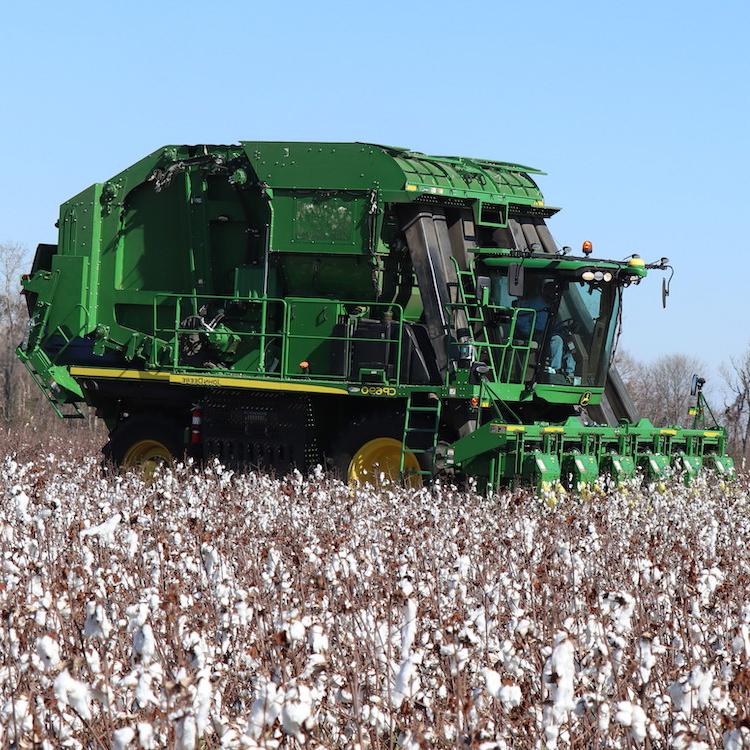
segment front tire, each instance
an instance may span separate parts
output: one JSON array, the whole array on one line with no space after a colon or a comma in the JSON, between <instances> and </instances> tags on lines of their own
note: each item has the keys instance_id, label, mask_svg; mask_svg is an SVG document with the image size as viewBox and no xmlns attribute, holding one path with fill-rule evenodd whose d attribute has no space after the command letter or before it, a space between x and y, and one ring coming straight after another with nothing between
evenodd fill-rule
<instances>
[{"instance_id":1,"label":"front tire","mask_svg":"<svg viewBox=\"0 0 750 750\"><path fill-rule=\"evenodd\" d=\"M335 441L332 452L332 463L339 476L350 485L369 485L378 487L386 483L397 483L402 481L401 472L402 420L397 418L376 418L369 419L364 418L344 428ZM423 486L422 467L417 455L407 450L404 457L404 483L411 488L419 488Z\"/></svg>"},{"instance_id":2,"label":"front tire","mask_svg":"<svg viewBox=\"0 0 750 750\"><path fill-rule=\"evenodd\" d=\"M182 431L177 422L166 417L139 415L128 418L115 427L111 433L109 441L103 449L104 456L118 468L125 471L132 470L139 471L150 478L159 466L170 465L183 459L185 451L182 436Z\"/></svg>"}]
</instances>

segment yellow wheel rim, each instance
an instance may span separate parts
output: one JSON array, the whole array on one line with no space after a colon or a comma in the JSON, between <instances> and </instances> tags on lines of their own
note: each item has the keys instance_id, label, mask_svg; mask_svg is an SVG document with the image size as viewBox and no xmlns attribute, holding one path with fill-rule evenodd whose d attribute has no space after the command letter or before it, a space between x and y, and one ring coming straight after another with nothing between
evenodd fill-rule
<instances>
[{"instance_id":1,"label":"yellow wheel rim","mask_svg":"<svg viewBox=\"0 0 750 750\"><path fill-rule=\"evenodd\" d=\"M383 482L398 482L400 478L401 442L393 438L382 437L371 440L363 445L353 456L348 468L347 477L349 484L368 484L379 487ZM413 452L407 451L404 457L404 477L406 485L413 488L418 488L423 485L419 463Z\"/></svg>"},{"instance_id":2,"label":"yellow wheel rim","mask_svg":"<svg viewBox=\"0 0 750 750\"><path fill-rule=\"evenodd\" d=\"M145 439L136 442L125 453L122 464L123 468L140 470L148 478L152 478L156 468L172 462L173 456L167 447L159 441L151 439Z\"/></svg>"}]
</instances>

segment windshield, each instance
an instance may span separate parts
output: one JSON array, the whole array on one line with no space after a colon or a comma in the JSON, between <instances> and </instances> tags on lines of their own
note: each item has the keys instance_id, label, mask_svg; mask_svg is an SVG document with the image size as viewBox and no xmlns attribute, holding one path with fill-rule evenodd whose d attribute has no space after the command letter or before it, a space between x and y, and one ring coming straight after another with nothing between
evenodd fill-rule
<instances>
[{"instance_id":1,"label":"windshield","mask_svg":"<svg viewBox=\"0 0 750 750\"><path fill-rule=\"evenodd\" d=\"M489 335L496 347L492 348L499 379L508 382L527 382L533 378L539 383L596 387L604 387L607 375L619 308L620 287L611 282L585 282L578 279L573 280L532 269L526 270L522 296L510 295L507 268L491 272L490 315Z\"/></svg>"}]
</instances>

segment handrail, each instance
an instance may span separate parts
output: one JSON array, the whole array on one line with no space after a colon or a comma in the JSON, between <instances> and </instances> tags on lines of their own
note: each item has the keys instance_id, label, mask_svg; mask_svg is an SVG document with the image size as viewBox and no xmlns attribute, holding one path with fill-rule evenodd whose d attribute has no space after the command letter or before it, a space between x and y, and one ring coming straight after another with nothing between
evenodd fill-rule
<instances>
[{"instance_id":1,"label":"handrail","mask_svg":"<svg viewBox=\"0 0 750 750\"><path fill-rule=\"evenodd\" d=\"M524 375L527 369L533 342L533 334L536 325L537 311L533 308L510 308L498 305L484 305L483 310L491 312L497 311L508 315L510 320L510 327L503 341L494 342L472 340L472 345L479 350L488 350L489 356L494 358L493 352L500 350L502 354L496 367L498 382L512 383L512 360L508 359L509 351L521 351L525 354L518 383L524 383ZM515 343L517 322L520 315L530 316L529 334L523 339L523 343ZM445 307L452 311L453 309L471 307L471 303L460 302L458 303L446 303Z\"/></svg>"},{"instance_id":2,"label":"handrail","mask_svg":"<svg viewBox=\"0 0 750 750\"><path fill-rule=\"evenodd\" d=\"M395 354L389 360L394 366L394 375L387 378L390 384L401 384L401 356L403 348L404 311L402 306L394 303L309 297L289 297L281 298L263 297L238 299L229 295L195 294L190 292L185 294L165 293L155 294L152 304L152 334L159 339L162 333L171 345L171 365L172 369L203 370L181 360L180 337L201 330L182 326L182 311L186 301L197 311L203 305L219 302L236 302L248 306L245 315L255 308L252 314L260 316L251 321L256 330L239 330L227 327L227 334L237 337L240 341L257 340L257 360L248 372L270 378L308 379L314 374L309 372L298 373L290 372L290 348L296 340L324 343L343 342L343 351L348 354L353 342L386 344L395 346ZM336 306L338 316L346 315L344 308L348 306L358 306L390 312L396 329L388 338L372 338L352 335L347 326L343 335L300 333L294 331L292 312L294 305L316 306L323 305ZM313 375L319 379L345 381L351 378L345 359L343 372L333 372L332 367ZM267 348L273 341L279 346L279 367L270 373L266 368ZM174 316L172 324L165 327L159 324L159 310L172 308L172 301L174 305ZM268 322L271 310L277 311L273 325ZM238 372L229 365L216 369ZM155 346L152 350L152 359L157 358Z\"/></svg>"}]
</instances>

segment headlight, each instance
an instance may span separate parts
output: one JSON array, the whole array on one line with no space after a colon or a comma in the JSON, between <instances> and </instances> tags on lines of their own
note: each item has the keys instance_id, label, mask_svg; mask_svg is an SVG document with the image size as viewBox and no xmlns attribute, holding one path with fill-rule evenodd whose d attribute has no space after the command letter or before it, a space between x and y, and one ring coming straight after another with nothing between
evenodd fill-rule
<instances>
[{"instance_id":1,"label":"headlight","mask_svg":"<svg viewBox=\"0 0 750 750\"><path fill-rule=\"evenodd\" d=\"M593 281L595 277L595 274L591 271L584 271L582 275L582 279L585 281Z\"/></svg>"},{"instance_id":2,"label":"headlight","mask_svg":"<svg viewBox=\"0 0 750 750\"><path fill-rule=\"evenodd\" d=\"M612 273L608 272L605 272L603 276L603 280L606 282L610 282L613 278Z\"/></svg>"}]
</instances>

